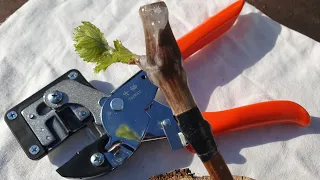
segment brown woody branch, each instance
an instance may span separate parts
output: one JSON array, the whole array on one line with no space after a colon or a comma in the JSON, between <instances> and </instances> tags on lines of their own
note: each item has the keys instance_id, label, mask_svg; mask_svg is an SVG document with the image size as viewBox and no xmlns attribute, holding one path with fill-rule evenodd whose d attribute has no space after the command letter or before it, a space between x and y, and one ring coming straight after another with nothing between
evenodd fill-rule
<instances>
[{"instance_id":1,"label":"brown woody branch","mask_svg":"<svg viewBox=\"0 0 320 180\"><path fill-rule=\"evenodd\" d=\"M168 19L168 11L164 3L155 3L141 7L139 11L142 21L144 29L146 46L146 56L136 60L137 65L148 74L149 79L157 86L161 89L175 115L180 114L196 106L195 102L188 87L186 74L182 64L182 57L180 51L173 34Z\"/></svg>"},{"instance_id":2,"label":"brown woody branch","mask_svg":"<svg viewBox=\"0 0 320 180\"><path fill-rule=\"evenodd\" d=\"M166 5L163 1L142 6L139 10L140 16L142 20L144 30L146 47L146 56L141 56L134 61L139 67L147 73L149 79L162 91L178 122L180 129L185 136L188 142L194 149L203 162L212 179L219 180L229 180L233 179L231 174L225 162L220 154L217 150L216 144L215 144L210 126L203 118L195 102L188 85L186 73L183 66L181 53L171 29L168 17L168 10Z\"/></svg>"}]
</instances>

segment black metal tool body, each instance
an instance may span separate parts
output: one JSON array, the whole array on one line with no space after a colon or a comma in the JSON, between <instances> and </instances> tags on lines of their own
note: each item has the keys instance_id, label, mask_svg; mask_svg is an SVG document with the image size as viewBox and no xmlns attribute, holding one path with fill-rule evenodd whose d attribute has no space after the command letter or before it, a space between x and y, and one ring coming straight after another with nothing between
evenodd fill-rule
<instances>
[{"instance_id":1,"label":"black metal tool body","mask_svg":"<svg viewBox=\"0 0 320 180\"><path fill-rule=\"evenodd\" d=\"M96 89L83 77L79 71L72 69L33 95L12 108L6 113L5 120L7 124L25 152L30 159L35 160L40 159L57 147L76 132L83 128L89 128L96 139L94 142L81 150L62 166L56 170L62 177L77 178L90 178L104 175L118 167L138 149L141 143L149 141L167 138L172 150L183 148L186 144L185 140L178 127L170 108L154 100L158 88L152 84L144 71L140 71L133 76L122 85L109 94L105 94Z\"/></svg>"}]
</instances>

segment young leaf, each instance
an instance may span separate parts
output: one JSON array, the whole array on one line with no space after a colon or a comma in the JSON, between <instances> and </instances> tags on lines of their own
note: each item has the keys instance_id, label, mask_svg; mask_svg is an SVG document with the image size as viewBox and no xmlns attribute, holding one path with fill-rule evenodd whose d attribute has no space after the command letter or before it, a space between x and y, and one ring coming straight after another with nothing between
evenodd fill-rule
<instances>
[{"instance_id":1,"label":"young leaf","mask_svg":"<svg viewBox=\"0 0 320 180\"><path fill-rule=\"evenodd\" d=\"M89 22L81 22L84 24L79 26L74 30L74 36L73 38L76 43L75 45L74 43L75 49L83 60L89 62L95 62L102 54L104 52L108 50L112 50L109 46L102 32L95 26Z\"/></svg>"},{"instance_id":2,"label":"young leaf","mask_svg":"<svg viewBox=\"0 0 320 180\"><path fill-rule=\"evenodd\" d=\"M93 72L98 73L103 70L104 72L112 63L119 62L124 63L128 63L136 58L136 55L131 52L126 48L122 45L121 41L117 40L114 41L114 48L108 45L108 41L104 38L104 34L96 26L89 22L81 22L84 24L75 28L73 40L75 41L75 50L84 61L93 63L97 64Z\"/></svg>"}]
</instances>

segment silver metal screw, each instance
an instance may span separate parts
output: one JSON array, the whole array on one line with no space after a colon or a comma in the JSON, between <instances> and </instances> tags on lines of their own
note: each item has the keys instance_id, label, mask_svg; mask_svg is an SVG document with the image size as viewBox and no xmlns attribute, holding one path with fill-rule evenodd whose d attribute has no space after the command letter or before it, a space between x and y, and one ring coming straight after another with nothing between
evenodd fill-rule
<instances>
[{"instance_id":1,"label":"silver metal screw","mask_svg":"<svg viewBox=\"0 0 320 180\"><path fill-rule=\"evenodd\" d=\"M34 155L38 154L40 150L39 146L35 145L32 145L29 149L30 154Z\"/></svg>"},{"instance_id":2,"label":"silver metal screw","mask_svg":"<svg viewBox=\"0 0 320 180\"><path fill-rule=\"evenodd\" d=\"M104 162L105 158L103 154L99 153L96 153L92 155L90 159L90 160L92 164L93 165L97 167L97 166L101 166Z\"/></svg>"},{"instance_id":3,"label":"silver metal screw","mask_svg":"<svg viewBox=\"0 0 320 180\"><path fill-rule=\"evenodd\" d=\"M78 77L78 73L74 71L70 72L68 75L69 79L73 80L77 78Z\"/></svg>"},{"instance_id":4,"label":"silver metal screw","mask_svg":"<svg viewBox=\"0 0 320 180\"><path fill-rule=\"evenodd\" d=\"M124 105L124 101L120 98L114 98L110 103L110 105L111 109L115 111L119 111L123 110Z\"/></svg>"},{"instance_id":5,"label":"silver metal screw","mask_svg":"<svg viewBox=\"0 0 320 180\"><path fill-rule=\"evenodd\" d=\"M164 126L170 126L171 125L171 121L169 119L165 119L161 121L161 125Z\"/></svg>"},{"instance_id":6,"label":"silver metal screw","mask_svg":"<svg viewBox=\"0 0 320 180\"><path fill-rule=\"evenodd\" d=\"M80 110L79 115L84 116L88 115L87 114L87 112L83 111L81 111Z\"/></svg>"},{"instance_id":7,"label":"silver metal screw","mask_svg":"<svg viewBox=\"0 0 320 180\"><path fill-rule=\"evenodd\" d=\"M50 102L54 104L56 104L60 102L62 100L63 96L62 92L58 91L54 91L53 93L49 93L47 97Z\"/></svg>"},{"instance_id":8,"label":"silver metal screw","mask_svg":"<svg viewBox=\"0 0 320 180\"><path fill-rule=\"evenodd\" d=\"M30 114L29 113L28 118L33 119L35 118L34 114Z\"/></svg>"},{"instance_id":9,"label":"silver metal screw","mask_svg":"<svg viewBox=\"0 0 320 180\"><path fill-rule=\"evenodd\" d=\"M14 111L10 111L7 115L7 117L9 120L13 120L17 118L17 113Z\"/></svg>"}]
</instances>

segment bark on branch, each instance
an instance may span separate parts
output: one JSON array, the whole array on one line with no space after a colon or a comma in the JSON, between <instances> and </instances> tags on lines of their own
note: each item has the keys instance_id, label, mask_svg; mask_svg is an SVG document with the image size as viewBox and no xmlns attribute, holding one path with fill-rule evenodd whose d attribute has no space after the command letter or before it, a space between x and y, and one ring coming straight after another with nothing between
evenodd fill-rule
<instances>
[{"instance_id":1,"label":"bark on branch","mask_svg":"<svg viewBox=\"0 0 320 180\"><path fill-rule=\"evenodd\" d=\"M148 77L163 93L177 120L181 130L188 142L198 155L206 168L212 179L217 180L232 180L233 178L226 164L218 150L214 141L210 125L203 119L202 115L195 102L192 94L189 88L187 80L187 76L183 66L182 58L180 50L173 34L169 22L167 5L163 2L158 2L142 6L139 10L144 29L146 48L146 56L138 58L135 62L139 67L147 73Z\"/></svg>"},{"instance_id":2,"label":"bark on branch","mask_svg":"<svg viewBox=\"0 0 320 180\"><path fill-rule=\"evenodd\" d=\"M146 56L137 59L136 64L147 73L149 78L155 85L159 87L168 101L168 103L172 110L174 115L178 115L196 106L195 102L192 96L188 86L186 73L183 66L181 53L171 29L168 18L168 9L164 3L160 2L141 7L139 11L142 21L144 29L146 46Z\"/></svg>"}]
</instances>

